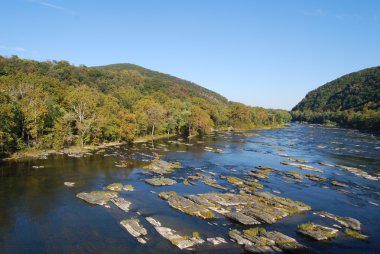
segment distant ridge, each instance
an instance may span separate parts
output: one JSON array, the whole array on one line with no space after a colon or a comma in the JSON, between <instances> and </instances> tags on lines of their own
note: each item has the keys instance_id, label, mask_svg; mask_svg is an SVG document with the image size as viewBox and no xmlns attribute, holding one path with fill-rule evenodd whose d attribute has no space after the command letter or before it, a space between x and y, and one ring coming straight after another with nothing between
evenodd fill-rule
<instances>
[{"instance_id":1,"label":"distant ridge","mask_svg":"<svg viewBox=\"0 0 380 254\"><path fill-rule=\"evenodd\" d=\"M205 98L213 101L225 103L229 101L226 98L219 94L194 83L174 76L156 71L151 70L137 65L128 63L119 63L117 64L112 64L103 66L99 66L91 67L92 68L101 70L114 71L118 72L128 70L136 71L144 76L152 79L151 83L155 89L160 88L166 93L170 94L174 97L191 96L197 96ZM157 86L157 82L153 81L160 81L160 86ZM150 88L148 86L144 87L149 90Z\"/></svg>"},{"instance_id":2,"label":"distant ridge","mask_svg":"<svg viewBox=\"0 0 380 254\"><path fill-rule=\"evenodd\" d=\"M380 66L365 69L345 75L339 78L327 83L308 93L304 99L295 106L292 110L293 119L298 120L316 123L334 123L343 126L361 129L380 130Z\"/></svg>"}]
</instances>

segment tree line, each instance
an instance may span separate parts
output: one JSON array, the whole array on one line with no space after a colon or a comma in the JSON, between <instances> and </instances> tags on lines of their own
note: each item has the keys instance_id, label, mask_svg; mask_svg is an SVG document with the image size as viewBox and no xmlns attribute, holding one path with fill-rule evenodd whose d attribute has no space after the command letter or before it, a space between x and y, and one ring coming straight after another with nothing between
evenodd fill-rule
<instances>
[{"instance_id":1,"label":"tree line","mask_svg":"<svg viewBox=\"0 0 380 254\"><path fill-rule=\"evenodd\" d=\"M84 66L74 66L65 61L51 61L41 62L21 59L15 57L0 57L0 153L4 154L32 147L38 149L60 149L68 146L96 144L113 141L130 141L139 136L163 134L194 135L208 132L213 129L224 129L228 128L247 129L265 126L278 126L287 123L291 118L290 114L283 110L271 110L258 107L251 107L237 102L229 102L222 96L194 84L189 85L186 81L179 82L177 78L162 76L162 78L156 76L152 77L147 73L142 73L135 69L122 69L92 68Z\"/></svg>"}]
</instances>

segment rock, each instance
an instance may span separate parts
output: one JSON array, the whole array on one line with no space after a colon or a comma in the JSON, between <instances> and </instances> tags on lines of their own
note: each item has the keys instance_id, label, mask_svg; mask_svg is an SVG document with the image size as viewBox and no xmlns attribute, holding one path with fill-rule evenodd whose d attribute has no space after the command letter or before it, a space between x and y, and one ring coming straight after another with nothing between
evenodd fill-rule
<instances>
[{"instance_id":1,"label":"rock","mask_svg":"<svg viewBox=\"0 0 380 254\"><path fill-rule=\"evenodd\" d=\"M306 174L306 177L310 180L319 182L323 182L327 179L325 178L321 177L315 174Z\"/></svg>"},{"instance_id":2,"label":"rock","mask_svg":"<svg viewBox=\"0 0 380 254\"><path fill-rule=\"evenodd\" d=\"M169 178L159 177L161 178L155 178L147 179L144 181L154 186L167 186L172 185L177 183L176 181Z\"/></svg>"},{"instance_id":3,"label":"rock","mask_svg":"<svg viewBox=\"0 0 380 254\"><path fill-rule=\"evenodd\" d=\"M224 244L222 243L227 243L225 239L221 237L217 237L213 238L207 238L206 240L212 244L215 245Z\"/></svg>"},{"instance_id":4,"label":"rock","mask_svg":"<svg viewBox=\"0 0 380 254\"><path fill-rule=\"evenodd\" d=\"M174 192L162 192L158 194L162 198L168 201L168 204L172 207L192 216L196 216L205 219L211 219L215 217L214 213L210 210L207 208L197 204L189 199L186 198L178 195Z\"/></svg>"},{"instance_id":5,"label":"rock","mask_svg":"<svg viewBox=\"0 0 380 254\"><path fill-rule=\"evenodd\" d=\"M216 180L209 177L205 177L202 182L205 183L205 184L215 188L223 190L227 190L228 189L224 187L219 184L218 184Z\"/></svg>"},{"instance_id":6,"label":"rock","mask_svg":"<svg viewBox=\"0 0 380 254\"><path fill-rule=\"evenodd\" d=\"M286 172L285 175L290 178L297 180L303 180L304 178L304 176L299 173L295 171L290 171L292 172Z\"/></svg>"},{"instance_id":7,"label":"rock","mask_svg":"<svg viewBox=\"0 0 380 254\"><path fill-rule=\"evenodd\" d=\"M294 158L289 157L288 160L294 162L303 163L304 164L309 162L310 161L300 159Z\"/></svg>"},{"instance_id":8,"label":"rock","mask_svg":"<svg viewBox=\"0 0 380 254\"><path fill-rule=\"evenodd\" d=\"M353 238L362 240L366 240L368 237L369 236L360 233L356 231L350 229L346 229L344 232L346 236Z\"/></svg>"},{"instance_id":9,"label":"rock","mask_svg":"<svg viewBox=\"0 0 380 254\"><path fill-rule=\"evenodd\" d=\"M298 253L306 248L300 244L294 239L279 232L275 231L266 232L266 230L262 228L253 228L246 230L245 229L242 235L238 230L234 229L229 231L229 236L235 241L239 244L245 245L245 250L251 253L282 253L282 250L292 253Z\"/></svg>"},{"instance_id":10,"label":"rock","mask_svg":"<svg viewBox=\"0 0 380 254\"><path fill-rule=\"evenodd\" d=\"M79 193L75 196L91 204L100 205L107 205L107 204L110 200L110 199L118 197L116 192L106 191L94 191L89 193L83 192Z\"/></svg>"},{"instance_id":11,"label":"rock","mask_svg":"<svg viewBox=\"0 0 380 254\"><path fill-rule=\"evenodd\" d=\"M68 187L74 187L75 186L75 182L64 182L64 185Z\"/></svg>"},{"instance_id":12,"label":"rock","mask_svg":"<svg viewBox=\"0 0 380 254\"><path fill-rule=\"evenodd\" d=\"M111 198L113 199L109 200L122 210L126 212L128 212L131 205L131 202L128 201L123 198L119 197L114 197L116 198Z\"/></svg>"},{"instance_id":13,"label":"rock","mask_svg":"<svg viewBox=\"0 0 380 254\"><path fill-rule=\"evenodd\" d=\"M334 167L335 166L331 164L326 162L319 162L319 164L330 167Z\"/></svg>"},{"instance_id":14,"label":"rock","mask_svg":"<svg viewBox=\"0 0 380 254\"><path fill-rule=\"evenodd\" d=\"M298 242L293 238L288 236L280 232L276 231L268 231L270 232L266 232L262 233L263 236L275 242L275 244L279 245L282 244L292 244Z\"/></svg>"},{"instance_id":15,"label":"rock","mask_svg":"<svg viewBox=\"0 0 380 254\"><path fill-rule=\"evenodd\" d=\"M230 230L229 233L230 238L237 242L238 244L243 245L252 245L253 243L244 237L242 235L238 230L234 229L232 230Z\"/></svg>"},{"instance_id":16,"label":"rock","mask_svg":"<svg viewBox=\"0 0 380 254\"><path fill-rule=\"evenodd\" d=\"M256 169L252 169L248 174L250 176L257 178L263 179L268 178L270 174L274 169L268 166L257 166Z\"/></svg>"},{"instance_id":17,"label":"rock","mask_svg":"<svg viewBox=\"0 0 380 254\"><path fill-rule=\"evenodd\" d=\"M326 240L337 236L338 232L338 230L336 229L327 227L313 223L306 223L298 226L298 232L304 235L319 241L322 240Z\"/></svg>"},{"instance_id":18,"label":"rock","mask_svg":"<svg viewBox=\"0 0 380 254\"><path fill-rule=\"evenodd\" d=\"M130 219L128 220L124 220L119 223L134 237L138 239L137 240L141 243L144 244L146 243L146 239L143 237L147 235L147 231L140 223L138 219Z\"/></svg>"},{"instance_id":19,"label":"rock","mask_svg":"<svg viewBox=\"0 0 380 254\"><path fill-rule=\"evenodd\" d=\"M347 188L349 187L347 184L339 182L334 180L334 181L331 182L331 184L337 186Z\"/></svg>"},{"instance_id":20,"label":"rock","mask_svg":"<svg viewBox=\"0 0 380 254\"><path fill-rule=\"evenodd\" d=\"M321 211L323 212L318 212L316 213L322 217L326 217L334 220L341 224L342 226L353 229L354 230L361 230L361 224L359 220L349 217L344 217L335 215L331 213L325 212Z\"/></svg>"},{"instance_id":21,"label":"rock","mask_svg":"<svg viewBox=\"0 0 380 254\"><path fill-rule=\"evenodd\" d=\"M359 177L364 178L368 180L379 180L379 178L375 176L369 174L361 169L353 167L351 167L340 165L335 165L339 168L347 171Z\"/></svg>"},{"instance_id":22,"label":"rock","mask_svg":"<svg viewBox=\"0 0 380 254\"><path fill-rule=\"evenodd\" d=\"M256 192L255 195L259 196L266 199L271 200L286 207L287 207L286 211L291 214L297 212L301 212L311 210L311 207L303 203L298 201L294 201L288 198L285 198L274 195L268 192Z\"/></svg>"},{"instance_id":23,"label":"rock","mask_svg":"<svg viewBox=\"0 0 380 254\"><path fill-rule=\"evenodd\" d=\"M323 172L323 171L312 166L307 165L303 164L295 163L291 163L287 161L283 161L279 163L281 163L281 164L295 167L300 169L312 171L319 172Z\"/></svg>"},{"instance_id":24,"label":"rock","mask_svg":"<svg viewBox=\"0 0 380 254\"><path fill-rule=\"evenodd\" d=\"M193 234L193 236L192 237L179 235L175 230L165 227L161 226L161 223L154 219L150 217L146 217L147 221L153 225L158 233L163 237L168 240L174 245L178 247L180 249L186 249L190 248L195 245L204 243L204 240L201 239L198 234Z\"/></svg>"},{"instance_id":25,"label":"rock","mask_svg":"<svg viewBox=\"0 0 380 254\"><path fill-rule=\"evenodd\" d=\"M231 212L224 214L224 216L230 219L237 221L242 224L245 225L251 225L260 224L260 222L251 217L248 216L242 213L238 212Z\"/></svg>"},{"instance_id":26,"label":"rock","mask_svg":"<svg viewBox=\"0 0 380 254\"><path fill-rule=\"evenodd\" d=\"M122 190L123 186L121 183L113 183L107 186L106 187L107 190L113 191L117 191L117 192Z\"/></svg>"},{"instance_id":27,"label":"rock","mask_svg":"<svg viewBox=\"0 0 380 254\"><path fill-rule=\"evenodd\" d=\"M262 254L262 253L267 254L283 253L283 251L277 247L275 246L261 246L249 245L245 245L245 250L251 253L255 253Z\"/></svg>"},{"instance_id":28,"label":"rock","mask_svg":"<svg viewBox=\"0 0 380 254\"><path fill-rule=\"evenodd\" d=\"M123 188L123 190L128 191L134 191L134 187L131 185L124 185Z\"/></svg>"},{"instance_id":29,"label":"rock","mask_svg":"<svg viewBox=\"0 0 380 254\"><path fill-rule=\"evenodd\" d=\"M253 181L248 181L232 176L227 176L226 178L228 182L236 186L242 190L248 192L254 192L258 189L260 189L264 187L263 185Z\"/></svg>"},{"instance_id":30,"label":"rock","mask_svg":"<svg viewBox=\"0 0 380 254\"><path fill-rule=\"evenodd\" d=\"M151 163L150 165L144 167L144 169L148 169L157 174L167 174L173 172L174 169L178 169L182 167L181 166L179 163L173 163L167 162L163 160L159 159L154 159Z\"/></svg>"},{"instance_id":31,"label":"rock","mask_svg":"<svg viewBox=\"0 0 380 254\"><path fill-rule=\"evenodd\" d=\"M240 211L244 214L253 218L254 218L260 222L270 224L274 223L279 219L286 216L287 214L276 215L275 211L269 207L258 206L256 206L251 207L245 207Z\"/></svg>"}]
</instances>

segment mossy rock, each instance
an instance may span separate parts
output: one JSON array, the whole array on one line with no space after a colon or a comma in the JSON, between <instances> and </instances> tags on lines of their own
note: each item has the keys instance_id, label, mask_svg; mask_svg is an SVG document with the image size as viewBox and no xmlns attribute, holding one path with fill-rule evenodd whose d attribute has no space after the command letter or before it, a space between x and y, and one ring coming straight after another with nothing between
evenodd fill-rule
<instances>
[{"instance_id":1,"label":"mossy rock","mask_svg":"<svg viewBox=\"0 0 380 254\"><path fill-rule=\"evenodd\" d=\"M243 231L244 234L250 236L255 236L263 234L266 232L265 228L257 227L253 228L250 228L246 230Z\"/></svg>"},{"instance_id":2,"label":"mossy rock","mask_svg":"<svg viewBox=\"0 0 380 254\"><path fill-rule=\"evenodd\" d=\"M368 236L360 233L354 230L349 229L345 229L344 233L345 233L346 236L357 239L361 240L365 240L368 239Z\"/></svg>"},{"instance_id":3,"label":"mossy rock","mask_svg":"<svg viewBox=\"0 0 380 254\"><path fill-rule=\"evenodd\" d=\"M113 183L111 184L107 186L106 185L106 189L110 190L111 191L121 191L123 187L124 186L120 183Z\"/></svg>"}]
</instances>

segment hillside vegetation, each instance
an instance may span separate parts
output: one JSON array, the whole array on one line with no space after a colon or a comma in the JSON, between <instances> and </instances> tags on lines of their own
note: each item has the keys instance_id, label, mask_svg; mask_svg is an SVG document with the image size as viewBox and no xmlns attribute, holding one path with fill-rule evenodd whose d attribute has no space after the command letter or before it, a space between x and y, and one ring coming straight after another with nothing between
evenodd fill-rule
<instances>
[{"instance_id":1,"label":"hillside vegetation","mask_svg":"<svg viewBox=\"0 0 380 254\"><path fill-rule=\"evenodd\" d=\"M345 75L318 88L308 93L304 99L292 109L293 120L305 121L313 123L336 124L341 126L366 130L371 130L380 131L380 67L374 67Z\"/></svg>"},{"instance_id":2,"label":"hillside vegetation","mask_svg":"<svg viewBox=\"0 0 380 254\"><path fill-rule=\"evenodd\" d=\"M58 149L73 145L97 144L110 141L131 141L138 136L166 134L174 134L193 135L207 132L213 129L242 128L246 129L269 126L278 126L287 123L291 117L288 112L281 110L269 110L257 107L250 107L240 103L230 102L220 95L188 81L130 64L119 64L100 67L73 66L66 61L52 61L42 62L20 59L15 56L8 58L0 56L0 153L5 154L28 148L45 149L51 148Z\"/></svg>"}]
</instances>

